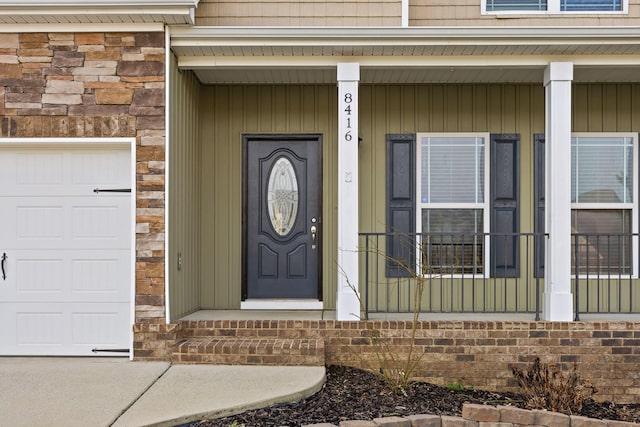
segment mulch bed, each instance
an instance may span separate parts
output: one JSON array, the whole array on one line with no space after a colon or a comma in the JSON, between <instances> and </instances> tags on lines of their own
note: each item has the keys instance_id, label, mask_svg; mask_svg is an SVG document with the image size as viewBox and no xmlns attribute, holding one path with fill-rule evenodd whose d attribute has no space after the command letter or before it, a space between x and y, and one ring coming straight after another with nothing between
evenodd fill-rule
<instances>
[{"instance_id":1,"label":"mulch bed","mask_svg":"<svg viewBox=\"0 0 640 427\"><path fill-rule=\"evenodd\" d=\"M314 395L299 402L283 404L247 412L226 418L192 423L192 427L262 426L297 426L325 422L337 425L343 420L371 420L378 417L401 416L416 414L451 415L460 416L463 403L471 403L496 405L511 405L526 408L524 397L516 393L504 393L475 390L452 390L448 388L420 382L412 384L406 395L394 393L387 388L380 378L369 372L353 368L338 366L329 366L327 370L327 380L322 390ZM583 406L581 415L593 418L636 422L640 422L640 404L631 404L619 405L609 402L598 403L590 399Z\"/></svg>"}]
</instances>

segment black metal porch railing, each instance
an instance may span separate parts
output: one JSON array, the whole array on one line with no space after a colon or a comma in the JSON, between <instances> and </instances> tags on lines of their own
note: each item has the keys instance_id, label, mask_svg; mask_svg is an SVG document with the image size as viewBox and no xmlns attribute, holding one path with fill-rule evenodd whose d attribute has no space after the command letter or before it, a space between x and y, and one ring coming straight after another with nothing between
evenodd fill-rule
<instances>
[{"instance_id":1,"label":"black metal porch railing","mask_svg":"<svg viewBox=\"0 0 640 427\"><path fill-rule=\"evenodd\" d=\"M536 233L474 234L415 233L360 233L361 273L365 283L360 288L366 316L372 313L412 313L416 311L427 313L531 313L539 321L544 283L544 247L548 236ZM571 264L575 319L586 313L640 313L640 234L596 234L574 233L571 241L572 249Z\"/></svg>"},{"instance_id":2,"label":"black metal porch railing","mask_svg":"<svg viewBox=\"0 0 640 427\"><path fill-rule=\"evenodd\" d=\"M367 284L361 287L363 305L367 316L371 313L455 312L464 313L532 313L539 318L542 291L540 263L545 234L527 233L506 233L502 234L476 233L470 234L448 233L360 233L361 275Z\"/></svg>"},{"instance_id":3,"label":"black metal porch railing","mask_svg":"<svg viewBox=\"0 0 640 427\"><path fill-rule=\"evenodd\" d=\"M574 233L572 237L572 271L573 277L572 290L574 297L575 320L580 320L580 314L589 313L640 313L640 280L638 280L638 244L640 237L639 233L624 233L596 234Z\"/></svg>"}]
</instances>

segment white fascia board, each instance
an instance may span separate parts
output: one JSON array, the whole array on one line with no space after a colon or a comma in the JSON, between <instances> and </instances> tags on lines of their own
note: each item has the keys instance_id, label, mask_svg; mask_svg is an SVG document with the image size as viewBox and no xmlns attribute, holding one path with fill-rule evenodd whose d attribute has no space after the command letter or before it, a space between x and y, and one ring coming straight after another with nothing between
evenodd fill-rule
<instances>
[{"instance_id":1,"label":"white fascia board","mask_svg":"<svg viewBox=\"0 0 640 427\"><path fill-rule=\"evenodd\" d=\"M113 8L129 8L150 7L154 8L173 7L197 7L199 0L100 0L96 1L78 0L22 0L20 1L4 1L0 3L0 9L9 8L29 9L30 8L94 8L98 7Z\"/></svg>"},{"instance_id":2,"label":"white fascia board","mask_svg":"<svg viewBox=\"0 0 640 427\"><path fill-rule=\"evenodd\" d=\"M270 68L275 67L282 67L287 68L294 67L331 68L335 68L338 62L344 62L344 58L328 56L308 57L299 56L293 57L289 56L285 57L279 56L268 57L262 56L230 56L226 57L214 56L178 56L178 67L182 69L207 69L212 67L221 68L252 67L266 67Z\"/></svg>"},{"instance_id":3,"label":"white fascia board","mask_svg":"<svg viewBox=\"0 0 640 427\"><path fill-rule=\"evenodd\" d=\"M137 7L133 8L119 7L107 7L93 6L91 7L58 7L36 8L21 9L0 7L0 15L5 16L13 16L17 15L24 16L47 16L70 15L90 16L93 15L120 15L124 16L131 15L179 15L190 16L191 9L186 7Z\"/></svg>"},{"instance_id":4,"label":"white fascia board","mask_svg":"<svg viewBox=\"0 0 640 427\"><path fill-rule=\"evenodd\" d=\"M579 56L575 57L567 56L558 57L554 56L504 56L448 56L444 57L428 56L413 57L389 56L344 57L334 56L313 57L303 56L270 57L260 56L178 56L178 67L182 69L237 68L331 68L335 68L338 63L348 60L360 63L361 67L464 67L538 67L543 70L550 62L571 60L576 67L585 66L640 66L640 57L632 55L624 56Z\"/></svg>"},{"instance_id":5,"label":"white fascia board","mask_svg":"<svg viewBox=\"0 0 640 427\"><path fill-rule=\"evenodd\" d=\"M365 27L361 28L343 27L198 27L178 26L172 33L172 45L179 45L183 43L209 45L226 44L230 41L261 41L268 44L281 41L294 45L304 45L312 42L316 44L320 41L329 44L353 44L355 40L379 44L383 41L393 43L418 42L422 40L432 43L439 39L444 41L461 40L482 44L490 40L529 40L533 41L548 40L593 40L614 39L618 42L640 40L640 26L556 27L547 26L541 27L414 27L403 28L399 27Z\"/></svg>"}]
</instances>

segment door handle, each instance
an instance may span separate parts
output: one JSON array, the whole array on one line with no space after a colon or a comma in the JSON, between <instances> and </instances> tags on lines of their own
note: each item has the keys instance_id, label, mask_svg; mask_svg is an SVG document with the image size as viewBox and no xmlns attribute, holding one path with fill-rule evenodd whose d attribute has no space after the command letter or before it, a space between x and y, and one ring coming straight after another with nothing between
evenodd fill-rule
<instances>
[{"instance_id":1,"label":"door handle","mask_svg":"<svg viewBox=\"0 0 640 427\"><path fill-rule=\"evenodd\" d=\"M104 189L96 188L92 191L97 194L102 193L108 192L109 193L131 193L131 189L130 188L112 189Z\"/></svg>"},{"instance_id":2,"label":"door handle","mask_svg":"<svg viewBox=\"0 0 640 427\"><path fill-rule=\"evenodd\" d=\"M317 245L316 246L317 236L317 229L316 225L312 225L310 229L311 234L312 248L312 249L316 249Z\"/></svg>"},{"instance_id":3,"label":"door handle","mask_svg":"<svg viewBox=\"0 0 640 427\"><path fill-rule=\"evenodd\" d=\"M5 262L8 257L7 257L6 253L3 253L0 263L2 272L2 279L5 280L7 278L5 270Z\"/></svg>"}]
</instances>

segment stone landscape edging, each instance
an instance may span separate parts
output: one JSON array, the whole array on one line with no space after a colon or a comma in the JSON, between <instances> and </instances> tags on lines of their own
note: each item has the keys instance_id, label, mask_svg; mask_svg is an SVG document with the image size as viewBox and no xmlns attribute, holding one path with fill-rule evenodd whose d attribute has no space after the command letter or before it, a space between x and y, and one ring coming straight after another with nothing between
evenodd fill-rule
<instances>
[{"instance_id":1,"label":"stone landscape edging","mask_svg":"<svg viewBox=\"0 0 640 427\"><path fill-rule=\"evenodd\" d=\"M557 427L621 427L639 425L635 423L619 421L594 419L582 416L569 415L543 410L528 410L510 406L495 406L476 404L464 404L461 416L415 415L404 417L391 417L377 418L371 421L360 420L342 421L338 427L515 427L524 426ZM337 427L333 424L326 423L306 425L302 427Z\"/></svg>"}]
</instances>

